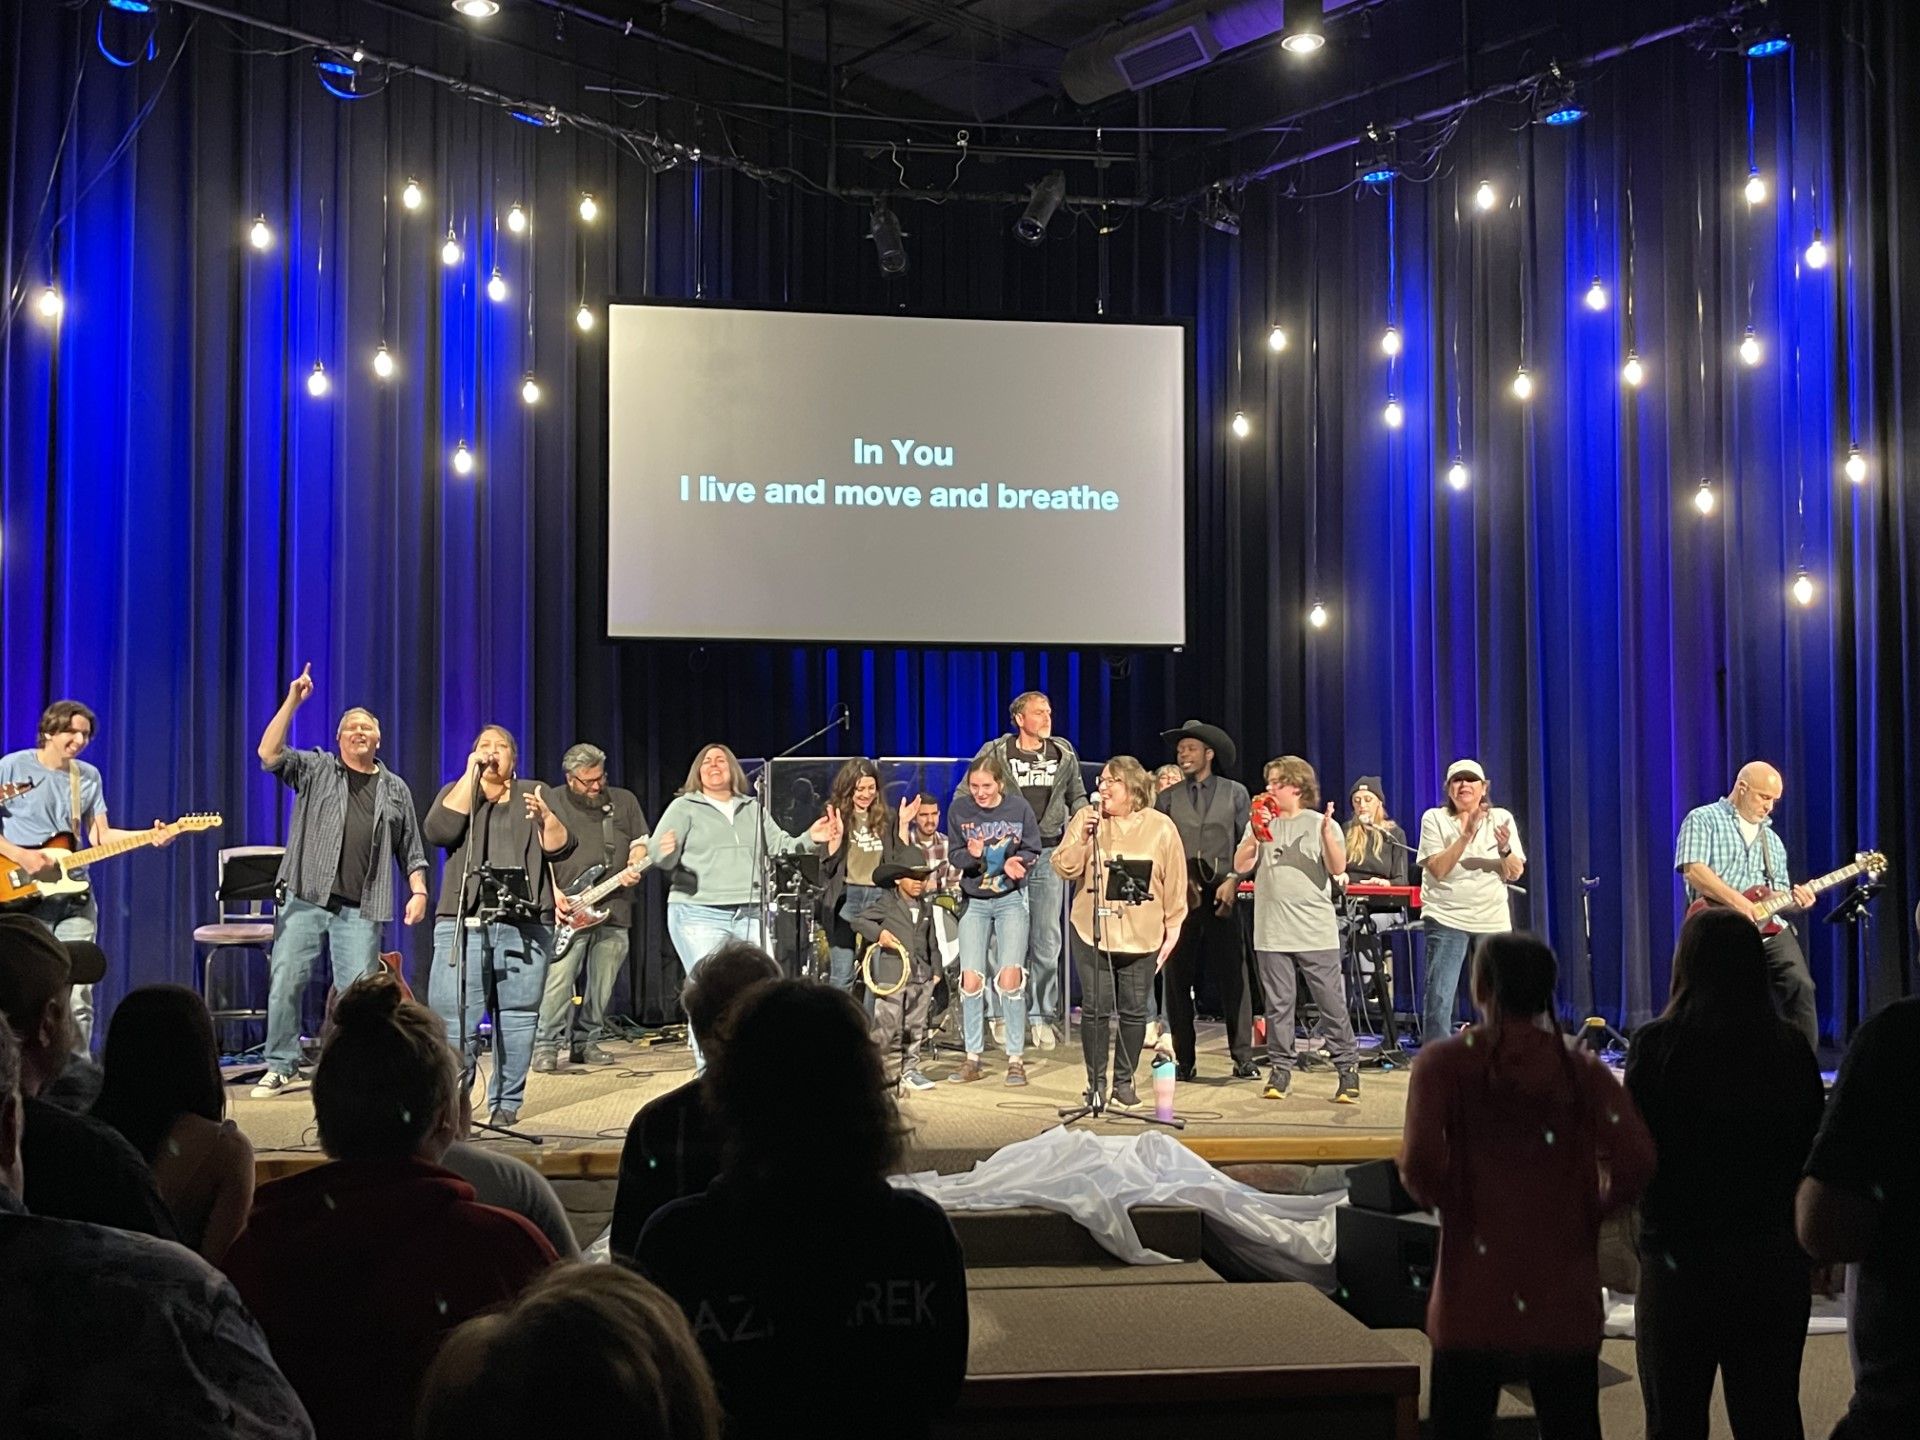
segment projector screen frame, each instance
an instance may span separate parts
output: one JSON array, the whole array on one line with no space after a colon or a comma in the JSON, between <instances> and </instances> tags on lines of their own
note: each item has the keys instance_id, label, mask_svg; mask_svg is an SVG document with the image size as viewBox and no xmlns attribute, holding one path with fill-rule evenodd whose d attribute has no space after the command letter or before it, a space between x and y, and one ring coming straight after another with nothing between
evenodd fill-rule
<instances>
[{"instance_id":1,"label":"projector screen frame","mask_svg":"<svg viewBox=\"0 0 1920 1440\"><path fill-rule=\"evenodd\" d=\"M1113 644L1074 641L1024 642L1011 648L1182 653L1190 636L1193 600L1189 549L1197 481L1198 429L1196 411L1197 323L1194 317L1085 316L1059 313L963 312L941 309L900 312L772 302L641 295L607 297L603 338L611 333L613 308L623 306L689 310L740 311L885 320L897 316L910 319L1055 324L1094 328L1112 325L1180 330L1183 405L1181 498L1182 532L1179 538L1180 640ZM991 639L885 639L841 637L767 637L680 635L617 635L611 632L610 597L612 567L611 488L611 356L602 350L598 391L598 516L599 522L597 596L600 638L604 643L639 645L657 643L714 646L859 646L865 648L958 651L994 648Z\"/></svg>"}]
</instances>

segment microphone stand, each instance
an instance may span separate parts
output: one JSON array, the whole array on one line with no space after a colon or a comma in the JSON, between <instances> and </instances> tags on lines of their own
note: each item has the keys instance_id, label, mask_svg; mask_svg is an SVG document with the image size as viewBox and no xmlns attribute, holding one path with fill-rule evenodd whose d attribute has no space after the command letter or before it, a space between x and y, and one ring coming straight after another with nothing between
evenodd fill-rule
<instances>
[{"instance_id":1,"label":"microphone stand","mask_svg":"<svg viewBox=\"0 0 1920 1440\"><path fill-rule=\"evenodd\" d=\"M756 886L755 904L760 916L762 947L768 946L773 934L773 925L768 855L766 845L765 826L770 816L770 774L772 763L790 757L803 747L839 726L850 723L851 711L843 703L825 725L776 754L762 761L753 774L754 797L760 810L754 834L754 852L752 865Z\"/></svg>"},{"instance_id":2,"label":"microphone stand","mask_svg":"<svg viewBox=\"0 0 1920 1440\"><path fill-rule=\"evenodd\" d=\"M1872 920L1871 903L1885 887L1880 881L1867 879L1855 884L1824 918L1826 924L1849 926L1858 944L1858 955L1848 967L1853 977L1849 985L1850 1011L1858 1011L1858 975L1871 953L1870 937ZM1850 1012L1848 1019L1851 1024L1855 1016Z\"/></svg>"}]
</instances>

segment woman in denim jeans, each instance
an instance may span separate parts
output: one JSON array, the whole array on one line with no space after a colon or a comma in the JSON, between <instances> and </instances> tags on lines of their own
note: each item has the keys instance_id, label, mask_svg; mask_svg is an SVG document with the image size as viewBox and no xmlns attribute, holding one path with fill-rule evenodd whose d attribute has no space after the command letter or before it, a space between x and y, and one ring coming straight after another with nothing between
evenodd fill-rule
<instances>
[{"instance_id":1,"label":"woman in denim jeans","mask_svg":"<svg viewBox=\"0 0 1920 1440\"><path fill-rule=\"evenodd\" d=\"M1525 854L1514 818L1507 810L1489 805L1486 773L1476 760L1457 760L1447 772L1445 805L1427 810L1422 817L1416 863L1421 868L1422 910L1427 939L1421 1039L1425 1045L1451 1034L1459 981L1469 954L1481 937L1512 929L1507 887L1524 874Z\"/></svg>"},{"instance_id":2,"label":"woman in denim jeans","mask_svg":"<svg viewBox=\"0 0 1920 1440\"><path fill-rule=\"evenodd\" d=\"M960 874L965 904L959 923L963 1030L968 1058L948 1079L966 1084L984 1077L981 1058L985 1042L984 1013L990 951L1001 961L991 980L1002 998L1008 1067L1004 1083L1014 1087L1027 1084L1023 1058L1026 1023L1026 958L1029 927L1027 876L1041 854L1039 825L1030 805L1009 783L996 757L977 760L967 773L965 789L955 795L949 814L949 860Z\"/></svg>"},{"instance_id":3,"label":"woman in denim jeans","mask_svg":"<svg viewBox=\"0 0 1920 1440\"><path fill-rule=\"evenodd\" d=\"M830 980L835 987L852 992L855 978L852 919L879 902L883 891L873 883L874 870L897 840L893 833L896 815L882 795L879 771L873 761L863 757L849 760L840 769L829 791L828 808L838 818L844 838L832 842L823 870L822 918L829 934Z\"/></svg>"},{"instance_id":4,"label":"woman in denim jeans","mask_svg":"<svg viewBox=\"0 0 1920 1440\"><path fill-rule=\"evenodd\" d=\"M830 808L802 837L787 834L750 794L746 776L733 752L725 745L710 742L697 752L685 783L655 826L655 866L669 873L667 924L670 937L689 979L701 960L730 939L762 944L758 866L766 857L815 849L839 841L840 819ZM698 1043L689 1035L697 1072L705 1068Z\"/></svg>"}]
</instances>

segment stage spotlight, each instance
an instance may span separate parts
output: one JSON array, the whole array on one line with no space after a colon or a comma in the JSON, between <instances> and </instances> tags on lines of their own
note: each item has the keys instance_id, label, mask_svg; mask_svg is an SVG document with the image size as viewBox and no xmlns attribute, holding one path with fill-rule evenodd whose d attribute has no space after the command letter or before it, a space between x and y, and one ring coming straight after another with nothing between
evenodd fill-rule
<instances>
[{"instance_id":1,"label":"stage spotlight","mask_svg":"<svg viewBox=\"0 0 1920 1440\"><path fill-rule=\"evenodd\" d=\"M1498 202L1498 195L1494 186L1488 180L1482 180L1476 188L1473 199L1474 207L1483 212L1491 211Z\"/></svg>"},{"instance_id":2,"label":"stage spotlight","mask_svg":"<svg viewBox=\"0 0 1920 1440\"><path fill-rule=\"evenodd\" d=\"M1744 187L1745 198L1749 205L1758 205L1766 200L1768 193L1767 183L1757 167L1751 169Z\"/></svg>"},{"instance_id":3,"label":"stage spotlight","mask_svg":"<svg viewBox=\"0 0 1920 1440\"><path fill-rule=\"evenodd\" d=\"M517 235L526 233L528 226L528 218L525 210L520 203L516 202L510 207L507 217L507 226L510 231Z\"/></svg>"},{"instance_id":4,"label":"stage spotlight","mask_svg":"<svg viewBox=\"0 0 1920 1440\"><path fill-rule=\"evenodd\" d=\"M49 284L41 290L35 302L35 308L42 319L49 322L56 320L61 316L64 308L64 300L57 288Z\"/></svg>"},{"instance_id":5,"label":"stage spotlight","mask_svg":"<svg viewBox=\"0 0 1920 1440\"><path fill-rule=\"evenodd\" d=\"M321 361L316 360L306 382L308 393L315 398L323 398L330 392L331 382Z\"/></svg>"},{"instance_id":6,"label":"stage spotlight","mask_svg":"<svg viewBox=\"0 0 1920 1440\"><path fill-rule=\"evenodd\" d=\"M1355 173L1360 184L1371 186L1385 185L1397 177L1399 171L1392 132L1382 133L1375 125L1369 124L1366 130L1366 138L1357 154Z\"/></svg>"},{"instance_id":7,"label":"stage spotlight","mask_svg":"<svg viewBox=\"0 0 1920 1440\"><path fill-rule=\"evenodd\" d=\"M1584 302L1589 310L1595 312L1605 311L1608 304L1608 292L1600 276L1595 275L1585 293Z\"/></svg>"},{"instance_id":8,"label":"stage spotlight","mask_svg":"<svg viewBox=\"0 0 1920 1440\"><path fill-rule=\"evenodd\" d=\"M1748 326L1739 347L1739 356L1743 363L1750 367L1759 365L1763 357L1763 349L1754 327Z\"/></svg>"},{"instance_id":9,"label":"stage spotlight","mask_svg":"<svg viewBox=\"0 0 1920 1440\"><path fill-rule=\"evenodd\" d=\"M1622 380L1631 387L1638 388L1644 383L1646 376L1644 364L1635 351L1630 350L1622 369Z\"/></svg>"},{"instance_id":10,"label":"stage spotlight","mask_svg":"<svg viewBox=\"0 0 1920 1440\"><path fill-rule=\"evenodd\" d=\"M1322 49L1325 43L1322 0L1284 0L1281 47L1294 55L1311 55Z\"/></svg>"},{"instance_id":11,"label":"stage spotlight","mask_svg":"<svg viewBox=\"0 0 1920 1440\"><path fill-rule=\"evenodd\" d=\"M1317 629L1324 629L1328 623L1329 617L1328 610L1322 602L1316 600L1310 609L1307 617L1310 624Z\"/></svg>"},{"instance_id":12,"label":"stage spotlight","mask_svg":"<svg viewBox=\"0 0 1920 1440\"><path fill-rule=\"evenodd\" d=\"M879 269L884 276L899 276L908 269L908 256L904 247L902 231L898 218L890 209L883 198L876 197L873 202L869 219L869 238L875 247Z\"/></svg>"},{"instance_id":13,"label":"stage spotlight","mask_svg":"<svg viewBox=\"0 0 1920 1440\"><path fill-rule=\"evenodd\" d=\"M1829 251L1820 229L1816 227L1811 241L1804 253L1805 264L1811 269L1820 270L1825 268L1829 260Z\"/></svg>"},{"instance_id":14,"label":"stage spotlight","mask_svg":"<svg viewBox=\"0 0 1920 1440\"><path fill-rule=\"evenodd\" d=\"M250 228L248 237L250 245L257 250L263 251L271 247L274 238L272 230L264 214L257 216Z\"/></svg>"},{"instance_id":15,"label":"stage spotlight","mask_svg":"<svg viewBox=\"0 0 1920 1440\"><path fill-rule=\"evenodd\" d=\"M470 19L487 19L497 14L501 8L499 0L452 0L452 8L461 15Z\"/></svg>"},{"instance_id":16,"label":"stage spotlight","mask_svg":"<svg viewBox=\"0 0 1920 1440\"><path fill-rule=\"evenodd\" d=\"M1563 75L1556 61L1550 67L1550 78L1540 85L1535 94L1535 118L1539 123L1554 127L1570 126L1585 118L1588 112L1578 99L1573 84Z\"/></svg>"},{"instance_id":17,"label":"stage spotlight","mask_svg":"<svg viewBox=\"0 0 1920 1440\"><path fill-rule=\"evenodd\" d=\"M1208 192L1207 198L1202 202L1199 218L1203 224L1219 233L1230 236L1238 236L1240 232L1240 216L1238 211L1228 199L1223 189L1217 186Z\"/></svg>"},{"instance_id":18,"label":"stage spotlight","mask_svg":"<svg viewBox=\"0 0 1920 1440\"><path fill-rule=\"evenodd\" d=\"M1383 332L1379 343L1381 352L1390 358L1398 356L1402 349L1402 337L1396 326L1389 324Z\"/></svg>"},{"instance_id":19,"label":"stage spotlight","mask_svg":"<svg viewBox=\"0 0 1920 1440\"><path fill-rule=\"evenodd\" d=\"M496 303L504 302L508 296L508 287L499 269L495 267L486 283L486 292L490 300Z\"/></svg>"},{"instance_id":20,"label":"stage spotlight","mask_svg":"<svg viewBox=\"0 0 1920 1440\"><path fill-rule=\"evenodd\" d=\"M1530 400L1534 392L1534 382L1525 366L1519 367L1511 384L1511 389L1514 396L1523 401Z\"/></svg>"},{"instance_id":21,"label":"stage spotlight","mask_svg":"<svg viewBox=\"0 0 1920 1440\"><path fill-rule=\"evenodd\" d=\"M598 212L597 202L592 192L583 192L579 200L578 211L580 218L583 222L591 223L597 218Z\"/></svg>"},{"instance_id":22,"label":"stage spotlight","mask_svg":"<svg viewBox=\"0 0 1920 1440\"><path fill-rule=\"evenodd\" d=\"M531 405L538 403L541 398L542 390L535 376L530 371L524 378L520 393L524 404Z\"/></svg>"},{"instance_id":23,"label":"stage spotlight","mask_svg":"<svg viewBox=\"0 0 1920 1440\"><path fill-rule=\"evenodd\" d=\"M1790 589L1791 596L1798 605L1805 607L1812 605L1816 592L1815 583L1806 569L1802 567L1797 572Z\"/></svg>"},{"instance_id":24,"label":"stage spotlight","mask_svg":"<svg viewBox=\"0 0 1920 1440\"><path fill-rule=\"evenodd\" d=\"M372 368L377 378L383 380L390 379L395 372L395 362L387 345L383 342L378 345L372 360Z\"/></svg>"},{"instance_id":25,"label":"stage spotlight","mask_svg":"<svg viewBox=\"0 0 1920 1440\"><path fill-rule=\"evenodd\" d=\"M1470 471L1462 458L1455 458L1446 473L1446 480L1449 487L1456 491L1464 491L1470 483Z\"/></svg>"},{"instance_id":26,"label":"stage spotlight","mask_svg":"<svg viewBox=\"0 0 1920 1440\"><path fill-rule=\"evenodd\" d=\"M404 207L410 211L419 209L423 203L424 193L417 179L409 177L404 186L401 197Z\"/></svg>"},{"instance_id":27,"label":"stage spotlight","mask_svg":"<svg viewBox=\"0 0 1920 1440\"><path fill-rule=\"evenodd\" d=\"M108 7L127 13L143 15L152 13L154 9L153 0L108 0Z\"/></svg>"},{"instance_id":28,"label":"stage spotlight","mask_svg":"<svg viewBox=\"0 0 1920 1440\"><path fill-rule=\"evenodd\" d=\"M1742 28L1739 32L1740 45L1745 56L1750 59L1759 59L1775 57L1786 52L1791 46L1790 38L1776 25L1764 23Z\"/></svg>"},{"instance_id":29,"label":"stage spotlight","mask_svg":"<svg viewBox=\"0 0 1920 1440\"><path fill-rule=\"evenodd\" d=\"M1843 468L1845 475L1850 482L1856 485L1863 484L1868 475L1868 462L1857 446L1850 446Z\"/></svg>"},{"instance_id":30,"label":"stage spotlight","mask_svg":"<svg viewBox=\"0 0 1920 1440\"><path fill-rule=\"evenodd\" d=\"M575 320L577 327L583 332L591 331L595 324L595 314L584 299L576 312Z\"/></svg>"},{"instance_id":31,"label":"stage spotlight","mask_svg":"<svg viewBox=\"0 0 1920 1440\"><path fill-rule=\"evenodd\" d=\"M1703 476L1693 498L1694 507L1702 516L1711 514L1716 506L1716 497L1709 479Z\"/></svg>"},{"instance_id":32,"label":"stage spotlight","mask_svg":"<svg viewBox=\"0 0 1920 1440\"><path fill-rule=\"evenodd\" d=\"M1405 415L1404 409L1401 403L1397 398L1389 397L1382 411L1383 422L1391 429L1400 429L1404 425Z\"/></svg>"},{"instance_id":33,"label":"stage spotlight","mask_svg":"<svg viewBox=\"0 0 1920 1440\"><path fill-rule=\"evenodd\" d=\"M444 265L450 267L457 265L463 257L463 250L451 225L441 249L441 257Z\"/></svg>"},{"instance_id":34,"label":"stage spotlight","mask_svg":"<svg viewBox=\"0 0 1920 1440\"><path fill-rule=\"evenodd\" d=\"M1066 178L1062 170L1054 170L1033 185L1029 201L1022 216L1014 223L1013 232L1016 238L1029 246L1039 246L1045 239L1049 222L1064 200L1066 189Z\"/></svg>"},{"instance_id":35,"label":"stage spotlight","mask_svg":"<svg viewBox=\"0 0 1920 1440\"><path fill-rule=\"evenodd\" d=\"M1269 332L1268 343L1269 349L1277 353L1284 351L1288 344L1288 337L1283 327L1279 325L1274 325Z\"/></svg>"},{"instance_id":36,"label":"stage spotlight","mask_svg":"<svg viewBox=\"0 0 1920 1440\"><path fill-rule=\"evenodd\" d=\"M1249 419L1244 411L1236 411L1232 418L1230 428L1235 437L1239 439L1245 439L1250 435L1252 426Z\"/></svg>"}]
</instances>

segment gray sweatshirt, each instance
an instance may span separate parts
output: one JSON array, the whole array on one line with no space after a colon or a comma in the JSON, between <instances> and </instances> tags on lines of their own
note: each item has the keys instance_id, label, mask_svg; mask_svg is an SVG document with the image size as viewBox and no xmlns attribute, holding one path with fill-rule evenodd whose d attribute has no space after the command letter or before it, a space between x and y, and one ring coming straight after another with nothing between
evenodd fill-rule
<instances>
[{"instance_id":1,"label":"gray sweatshirt","mask_svg":"<svg viewBox=\"0 0 1920 1440\"><path fill-rule=\"evenodd\" d=\"M821 848L805 837L788 835L751 797L738 797L731 819L718 804L696 792L675 797L655 824L650 851L655 857L655 867L669 873L668 902L710 905L745 905L756 900L755 856L815 852ZM671 854L661 854L660 837L670 830L678 842ZM764 837L757 852L754 831L757 823Z\"/></svg>"}]
</instances>

